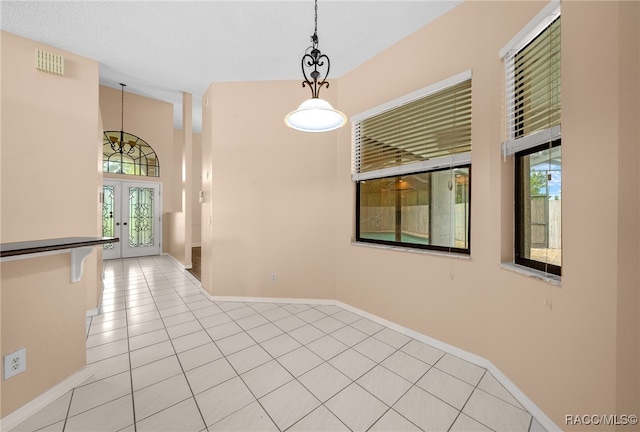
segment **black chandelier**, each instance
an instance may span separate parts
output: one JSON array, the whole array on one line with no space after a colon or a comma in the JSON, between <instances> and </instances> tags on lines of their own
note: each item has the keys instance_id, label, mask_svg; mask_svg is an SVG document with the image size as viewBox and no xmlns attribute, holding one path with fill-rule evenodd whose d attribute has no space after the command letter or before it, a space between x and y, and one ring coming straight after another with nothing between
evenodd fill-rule
<instances>
[{"instance_id":1,"label":"black chandelier","mask_svg":"<svg viewBox=\"0 0 640 432\"><path fill-rule=\"evenodd\" d=\"M288 114L285 118L285 123L294 129L307 132L321 132L334 130L344 125L348 119L343 113L335 109L326 101L319 98L319 91L324 86L328 88L330 84L327 80L330 68L330 61L328 56L322 53L318 47L317 24L318 4L315 0L315 11L314 32L311 38L312 44L306 51L301 60L301 67L304 79L302 87L310 86L312 97L301 104L298 109Z\"/></svg>"},{"instance_id":2,"label":"black chandelier","mask_svg":"<svg viewBox=\"0 0 640 432\"><path fill-rule=\"evenodd\" d=\"M121 120L120 139L116 136L108 135L110 145L113 151L122 154L132 154L135 150L136 141L132 140L125 142L124 135L124 88L127 84L119 83L121 86Z\"/></svg>"}]
</instances>

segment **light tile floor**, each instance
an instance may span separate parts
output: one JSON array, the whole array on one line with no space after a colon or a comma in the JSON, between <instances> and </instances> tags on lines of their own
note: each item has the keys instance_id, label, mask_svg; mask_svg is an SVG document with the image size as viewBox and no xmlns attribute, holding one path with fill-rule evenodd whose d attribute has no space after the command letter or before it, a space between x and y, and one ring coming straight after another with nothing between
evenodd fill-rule
<instances>
[{"instance_id":1,"label":"light tile floor","mask_svg":"<svg viewBox=\"0 0 640 432\"><path fill-rule=\"evenodd\" d=\"M406 431L538 431L544 429L492 375L484 369L337 306L247 302L211 302L201 291L197 280L166 256L107 261L100 314L89 320L87 338L87 364L94 376L11 430L16 431Z\"/></svg>"}]
</instances>

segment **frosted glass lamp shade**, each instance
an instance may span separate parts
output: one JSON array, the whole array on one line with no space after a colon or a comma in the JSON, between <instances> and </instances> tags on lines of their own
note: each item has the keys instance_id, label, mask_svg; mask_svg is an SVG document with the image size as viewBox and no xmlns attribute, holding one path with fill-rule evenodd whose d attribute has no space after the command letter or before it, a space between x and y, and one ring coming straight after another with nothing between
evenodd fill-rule
<instances>
[{"instance_id":1,"label":"frosted glass lamp shade","mask_svg":"<svg viewBox=\"0 0 640 432\"><path fill-rule=\"evenodd\" d=\"M347 118L343 113L335 109L325 100L318 98L311 98L303 102L297 110L293 111L286 116L284 120L286 125L294 129L305 132L322 132L331 131L339 128L346 124Z\"/></svg>"}]
</instances>

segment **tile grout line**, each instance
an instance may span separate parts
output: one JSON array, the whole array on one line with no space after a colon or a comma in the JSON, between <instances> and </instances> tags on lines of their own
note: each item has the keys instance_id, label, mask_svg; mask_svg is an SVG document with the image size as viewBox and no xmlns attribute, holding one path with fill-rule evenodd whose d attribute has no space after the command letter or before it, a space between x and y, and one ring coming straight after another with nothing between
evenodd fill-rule
<instances>
[{"instance_id":1,"label":"tile grout line","mask_svg":"<svg viewBox=\"0 0 640 432\"><path fill-rule=\"evenodd\" d=\"M71 405L73 401L73 398L75 393L76 387L71 390L71 395L64 419L62 428L62 432L64 432L66 428L69 417ZM86 330L85 339L85 364L86 362L86 344L89 338L90 334L90 330L93 325L93 320L94 316L89 317L89 324ZM102 303L102 298L104 290L104 282L102 288L100 297L100 301L98 307L98 315L101 309Z\"/></svg>"},{"instance_id":2,"label":"tile grout line","mask_svg":"<svg viewBox=\"0 0 640 432\"><path fill-rule=\"evenodd\" d=\"M265 412L275 427L281 432L283 432L282 431L271 415L265 408L258 398L249 387L245 381L242 377L238 372L232 363L227 359L227 355L219 348L215 340L214 341L210 334L209 336L215 345L221 353L223 357L234 371L239 379L241 380L244 385L250 393L254 398L256 402L260 405L261 409ZM215 301L211 300L212 304L214 304L228 317L237 325L241 328L244 333L246 333L249 338L250 338L259 346L270 356L271 356L273 360L276 360L269 352L265 350L261 347L260 343L257 342L254 337L249 334L247 330L244 329L236 323L236 320L231 316L227 313L233 310L240 309L241 307L227 311L221 308ZM217 423L234 414L242 409L251 404L248 404L244 406L235 411L220 419L215 423ZM245 304L247 303L241 303L246 307L251 307ZM251 308L255 312L261 315L262 316L263 315ZM245 349L237 351L236 352L240 352L244 350ZM229 335L231 336L226 336L228 337L235 336L233 335ZM260 366L256 366L256 368L259 367L263 365L258 365ZM229 380L225 381L226 382L234 378L230 378ZM249 370L251 370L256 369L254 368L253 368ZM280 386L276 388L279 388L283 386ZM248 347L244 349L251 348L249 347ZM248 370L249 371L245 371L245 373L250 371ZM267 361L266 363L262 363L264 364L268 363ZM224 339L226 338L222 338L220 339ZM286 371L290 373L288 370ZM208 331L207 334L209 334ZM235 352L234 353L231 354L235 354Z\"/></svg>"},{"instance_id":3,"label":"tile grout line","mask_svg":"<svg viewBox=\"0 0 640 432\"><path fill-rule=\"evenodd\" d=\"M478 386L481 381L486 374L489 373L487 369L484 369L484 372L465 401L465 402L460 409L458 414L449 428L449 431L453 425L462 414L464 414L470 418L486 427L491 430L493 430L492 428L478 420L463 412L464 409L474 393L478 388ZM442 372L446 373L447 372L442 371ZM456 378L455 375L454 378Z\"/></svg>"},{"instance_id":4,"label":"tile grout line","mask_svg":"<svg viewBox=\"0 0 640 432\"><path fill-rule=\"evenodd\" d=\"M359 319L354 321L350 324L340 320L333 318L335 319L343 324L342 326L328 333L326 331L319 328L313 325L313 323L321 320L327 317L332 317L341 311L335 312L332 314L327 314L321 311L317 311L327 316L311 322L301 319L305 324L299 328L303 327L305 325L310 325L315 328L324 333L324 335L305 344L301 344L301 347L304 347L309 350L315 355L321 358L322 362L309 370L304 372L300 376L296 377L283 365L278 361L278 358L273 357L271 354L267 352L277 363L293 376L293 380L297 381L300 385L304 388L314 397L320 402L320 405L310 412L305 415L299 419L294 423L286 429L289 429L301 421L321 406L323 406L329 412L337 419L348 428L350 429L330 408L326 406L325 402L321 401L312 391L299 380L300 377L317 368L324 364L328 364L331 367L336 368L328 361L336 357L349 349L354 349L357 353L358 351L353 348L356 345L350 346L345 344L341 341L332 336L332 334L339 330L343 328L350 327L356 329L350 325L353 323L359 321L365 317L360 317ZM308 345L326 336L329 336L334 340L347 346L346 350L341 351L328 359L325 359L321 357L311 349L307 347ZM350 384L346 386L335 394L330 397L327 401L331 400L334 397L346 388L353 384L359 385L358 386L373 397L377 400L384 404L387 408L383 414L378 418L374 422L368 429L377 423L384 414L389 411L391 407L364 388L358 383L356 378L356 380L351 379L350 377L345 375L351 382ZM381 363L392 355L401 349L397 348L393 352L376 364L370 369L358 377L358 379L363 376L374 368L379 365L384 367ZM310 309L319 310L312 305L308 305L304 304L309 308L302 311L295 313L289 311L289 310L284 309L288 312L293 316L295 316L299 318L298 315ZM382 331L384 329L381 329L367 336L367 337L358 343L358 344L370 338ZM266 394L263 397L272 392L287 384L282 384L284 385L280 386ZM282 330L277 324L267 318L271 323L275 325ZM289 333L296 329L291 329L293 330L283 332L290 336ZM376 340L382 343L386 343L378 339L374 338ZM280 357L281 357L289 353L283 353ZM367 358L370 358L361 353L360 354ZM343 376L345 374L338 370ZM262 345L253 339L260 346ZM301 343L294 338L298 343ZM278 337L277 335L273 338ZM391 371L389 372L396 373ZM292 350L291 352L296 350ZM285 319L286 318L280 318ZM396 347L391 347L394 348ZM300 348L295 348L298 349ZM369 359L372 360L374 359Z\"/></svg>"},{"instance_id":5,"label":"tile grout line","mask_svg":"<svg viewBox=\"0 0 640 432\"><path fill-rule=\"evenodd\" d=\"M226 310L220 308L224 314L225 314L237 325L243 330L235 334L239 334L243 332L247 334L248 337L252 339L255 344L265 351L272 359L262 364L248 370L242 373L246 373L263 365L270 362L270 361L274 361L282 367L286 371L291 375L293 379L279 386L258 398L249 387L241 375L227 358L227 355L221 352L226 361L227 361L236 374L238 378L240 378L245 386L255 399L256 401L274 424L278 430L282 431L274 420L269 412L265 408L260 399L269 394L277 390L292 381L296 381L312 395L320 404L318 407L321 405L325 405L321 401L298 380L298 377L295 377L285 366L280 363L277 358L263 348L260 342L257 341L248 331L249 329L246 330L237 324L237 320L230 315L229 316L229 312L246 307L253 309L254 313L259 315L266 319L271 324L276 326L279 330L283 332L282 334L288 335L290 331L285 331L281 328L277 326L274 321L264 316L261 312L256 310L244 302L236 302L243 305L237 308ZM294 316L298 315L287 310L283 307L279 305L274 303L276 306L268 310L272 310L276 307L282 309L286 312L290 314L290 316ZM249 405L246 405L231 413L226 416L218 421L218 422L234 414ZM309 413L306 414L306 415L299 419L293 424L286 429L290 428L295 424L305 418ZM252 347L247 347L240 350L234 352L229 355L231 355L245 350ZM278 335L271 338L263 340L263 342L273 339L282 335ZM283 317L279 318L275 321L288 318L288 317ZM219 307L221 307L217 303L212 301L212 303ZM224 338L235 336L234 334L220 339L226 339ZM313 325L305 320L305 325L308 324ZM301 345L301 347L306 347L306 345ZM313 306L306 305L310 308ZM314 412L317 407L315 409L310 412ZM323 358L323 364L325 362ZM342 422L339 418L337 419ZM301 342L295 340L299 343ZM286 355L286 353L281 355ZM293 350L288 352L295 351ZM304 311L298 312L300 313ZM328 316L330 315L324 314ZM255 328L260 326L256 326ZM323 330L317 329L321 331ZM324 331L325 335L327 335ZM310 350L312 353L314 352ZM226 382L230 380L224 381ZM241 319L243 318L238 318ZM298 349L300 348L295 348ZM314 369L316 368L311 368ZM219 385L222 383L218 384Z\"/></svg>"},{"instance_id":6,"label":"tile grout line","mask_svg":"<svg viewBox=\"0 0 640 432\"><path fill-rule=\"evenodd\" d=\"M167 334L176 358L182 372L182 375L187 384L195 405L199 413L205 427L208 432L208 426L205 419L201 409L197 401L196 396L186 374L184 367L181 362L174 344L173 339L169 333L167 326L158 306L153 292L151 294L154 304L159 315L164 329ZM193 313L189 307L184 301L182 297L170 282L170 286L174 293L179 296L184 305L189 309L189 311L194 317L197 321L197 317ZM160 412L172 407L180 403L184 402L184 400L163 409ZM204 329L198 320L198 324ZM150 417L159 413L155 413L148 417ZM170 377L169 379L174 377Z\"/></svg>"},{"instance_id":7,"label":"tile grout line","mask_svg":"<svg viewBox=\"0 0 640 432\"><path fill-rule=\"evenodd\" d=\"M287 384L298 379L269 352L262 347L261 343L256 340L248 331L252 329L245 329L237 324L236 319L229 315L229 312L240 309L244 307L247 307L254 311L254 313L259 315L266 319L271 324L277 327L284 335L289 333L285 332L272 321L261 313L244 302L237 302L243 305L237 308L231 309L227 311L222 308L214 301L211 302L219 307L225 315L231 319L236 325L242 329L242 331L233 335L230 335L220 339L225 339L244 332L253 342L267 353L272 358L269 361L243 372L243 374L255 369L274 360L278 364L294 378L266 393L259 398L253 392L244 379L231 362L227 359L227 355L220 350L223 356L248 390L278 430L282 432L282 430L264 406L260 400L263 397L273 392ZM229 414L222 419L221 418L218 422L234 414L247 406L245 406ZM241 352L252 347L247 347L229 354L230 355ZM277 304L274 308L268 309L271 310L276 308L285 309ZM273 339L282 335L278 335L263 341L264 342ZM290 312L285 310L287 312L292 316L294 315ZM284 319L289 317L283 317L278 319ZM257 326L253 328L260 327L261 326Z\"/></svg>"},{"instance_id":8,"label":"tile grout line","mask_svg":"<svg viewBox=\"0 0 640 432\"><path fill-rule=\"evenodd\" d=\"M301 382L299 378L303 376L309 372L317 368L326 363L333 368L333 366L327 361L345 351L343 351L326 360L313 351L312 349L308 348L308 345L326 336L330 336L330 334L323 330L313 325L313 323L324 319L327 317L331 317L336 314L327 314L310 305L305 305L327 316L311 322L307 321L298 317L299 314L304 312L309 309L304 310L297 313L293 313L287 310L289 313L306 323L302 326L298 327L289 331L284 332L284 334L287 334L299 343L296 339L289 335L290 332L299 328L304 327L304 325L310 325L315 328L324 333L324 335L307 343L301 345L301 347L304 347L322 360L322 362L314 367L296 377L283 365L279 362L277 358L273 359L292 375L294 380L296 381L316 399L320 404L320 405L296 421L291 425L287 429L287 430L291 428L296 424L302 421L309 415L315 411L321 406L325 408L329 412L337 419L349 429L352 430L349 426L344 423L344 421L337 416L326 406L324 402L317 397L310 389ZM331 396L328 400L329 400L339 393L345 389L342 389L335 394ZM345 376L352 381L350 385L355 382L349 377L345 375ZM289 353L285 353L280 356L281 357ZM273 323L279 328L277 324ZM344 375L342 372L338 371L340 373ZM296 351L293 350L289 352ZM333 331L337 331L337 329ZM335 338L332 339L336 340Z\"/></svg>"},{"instance_id":9,"label":"tile grout line","mask_svg":"<svg viewBox=\"0 0 640 432\"><path fill-rule=\"evenodd\" d=\"M72 389L72 393L66 415L64 420L63 431L65 430L69 419L70 410L73 399L75 395L75 391L78 387L82 387L80 384ZM74 417L82 414L97 408L113 401L108 401L88 409L77 413L70 417ZM105 377L100 380L94 381L97 382L110 377ZM101 360L105 360L115 356L111 356ZM87 331L87 338L89 337L89 333ZM93 316L92 318L92 325L93 323ZM120 398L116 398L115 400ZM104 285L103 288L104 290Z\"/></svg>"},{"instance_id":10,"label":"tile grout line","mask_svg":"<svg viewBox=\"0 0 640 432\"><path fill-rule=\"evenodd\" d=\"M113 400L105 402L93 407L77 413L70 417L69 415L70 413L71 401L70 401L68 410L65 419L64 428L65 430L69 418L77 416L95 409L105 405L123 397L126 397L126 395L117 398ZM94 384L95 383L112 377L127 372L125 371L116 374L102 378L86 385ZM92 363L94 363L111 358L116 357L123 354L115 354L117 355L110 356ZM77 388L82 386L78 386L74 387L72 395L72 401L74 395ZM125 310L125 322L127 318L126 315L126 309ZM125 290L124 283L122 289ZM135 410L133 413L135 418ZM133 390L131 394L133 397ZM132 404L134 403L132 399ZM127 342L128 344L128 337ZM125 303L125 309L126 305ZM130 367L129 370L130 373ZM130 377L131 380L131 374ZM135 425L134 428L135 431Z\"/></svg>"},{"instance_id":11,"label":"tile grout line","mask_svg":"<svg viewBox=\"0 0 640 432\"><path fill-rule=\"evenodd\" d=\"M395 400L393 404L387 406L390 407L366 430L368 430L375 426L376 423L379 422L382 417L392 410L403 418L410 423L419 429L424 430L393 408L393 406L405 396L412 388L417 387L417 382L429 372L434 366L427 363L423 362L430 367L417 379L415 383L411 383L411 386ZM402 351L400 350L411 342L409 341L399 348L391 354L377 364L377 366L380 366L384 368L402 379L406 379L395 372L385 367L382 362L390 357L396 353ZM376 396L369 392L372 396L376 397ZM369 391L367 389L363 388L365 391ZM365 372L360 378L366 374ZM410 356L414 359L416 357ZM423 361L419 359L415 360ZM411 355L406 353L404 354Z\"/></svg>"},{"instance_id":12,"label":"tile grout line","mask_svg":"<svg viewBox=\"0 0 640 432\"><path fill-rule=\"evenodd\" d=\"M357 381L376 367L380 366L392 373L401 379L411 383L411 385L394 403L396 403L414 387L417 387L420 391L424 391L444 403L458 411L458 414L452 423L450 427L451 427L461 412L461 411L447 402L425 390L418 386L417 386L417 382L428 373L428 371L435 367L435 363L432 365L422 360L417 358L410 354L403 351L402 352L402 348L409 344L413 338L406 342L401 346L397 348L379 339L374 337L377 334L388 328L389 327L384 327L369 335L370 334L364 333L368 335L366 338L351 346L347 346L347 350L341 351L341 352L326 360L323 359L323 363L318 365L301 375L301 376L315 369L325 363L329 363L329 366L333 367L329 361L349 349L352 349L369 359L374 361L376 360L372 359L354 348L357 345L369 339L374 339L375 341L383 343L390 347L396 349L373 366L361 375L355 380L354 380L347 376L351 380L351 384L356 384L363 390L369 394L376 399L383 403L387 408L381 416L377 418L374 422L368 429L374 426L388 411L393 410L393 404L389 405L385 402L381 400L375 395L365 388L359 383ZM398 352L401 352L429 366L429 367L416 381L416 383L412 383L405 378L398 374L394 370L388 369L385 365L381 364L386 360ZM328 333L320 329L319 330L326 334L324 336L329 336L339 342L344 343L331 335L343 328L348 327L358 330L358 329L352 326L352 324L363 319L367 319L364 317L360 317L359 319L350 323L346 323L343 321L337 320L344 324L343 326ZM342 421L330 408L325 405L325 402L320 401L322 406L323 406L332 414L342 422ZM395 412L410 423L414 425L420 429L417 425L400 413L395 410L393 411ZM313 392L304 385L298 378L294 377L294 379L299 381L302 386L306 389L313 395ZM327 401L330 400L342 391L344 388L338 392L330 397ZM327 316L331 317L340 312L335 313ZM307 344L301 346L307 347L308 344L314 342L312 341ZM303 311L292 315L296 316L300 313L305 312ZM313 322L308 322L306 323L313 326ZM442 357L443 358L445 354L443 354L438 360L439 362ZM297 423L306 417L305 416L296 422ZM306 349L309 349L317 355L314 351L309 348ZM307 305L312 308L315 306ZM452 377L460 379L452 375L451 375ZM449 375L447 372L442 371L443 373L447 373ZM284 333L288 335L288 332ZM320 339L319 338L313 341ZM389 329L393 331L393 329ZM342 372L338 371L343 374Z\"/></svg>"},{"instance_id":13,"label":"tile grout line","mask_svg":"<svg viewBox=\"0 0 640 432\"><path fill-rule=\"evenodd\" d=\"M131 351L128 322L129 322L128 310L129 308L127 296L128 287L126 285L126 279L123 278L123 286L125 294L125 319L127 338L127 350L129 365L129 374L131 390L132 411L134 432L138 431L137 430L137 423L135 406L135 402L133 380L133 369L131 359ZM124 276L124 261L122 265ZM136 258L136 261L139 266L139 262Z\"/></svg>"},{"instance_id":14,"label":"tile grout line","mask_svg":"<svg viewBox=\"0 0 640 432\"><path fill-rule=\"evenodd\" d=\"M303 319L300 319L305 322L305 325L310 325L315 328L324 333L324 335L307 343L300 345L307 349L315 355L319 357L322 361L321 363L310 369L301 374L297 377L292 375L294 379L314 397L320 402L320 405L310 412L305 415L299 419L287 429L292 427L301 421L314 411L318 409L318 407L322 406L337 419L349 429L352 429L345 424L343 420L334 413L330 408L326 406L326 402L321 401L312 391L299 380L300 377L319 367L324 364L327 364L331 367L335 369L335 367L328 361L334 358L350 349L353 349L357 352L354 348L355 345L351 346L345 344L337 339L331 335L335 332L343 328L348 327L354 328L351 325L335 318L333 316L340 312L340 311L329 314L320 311L315 307L311 305L305 305L309 307L307 308L318 310L318 312L322 313L327 316L310 322ZM333 356L327 359L322 358L318 354L308 347L308 345L326 336L328 336L337 341L344 344L348 349L341 351ZM326 317L330 317L342 323L342 326L328 333L313 324L315 322L320 321ZM344 390L346 388L353 384L357 385L376 399L379 400L376 396L372 394L366 389L365 389L353 379L337 369L336 370L340 373L349 379L352 382L346 386L326 400L328 401ZM358 344L372 337L384 329L381 329L370 335L367 335L367 337L358 343ZM363 376L382 362L379 362L374 366L361 375L358 379ZM302 313L309 309L304 310L297 313L293 313L287 310L293 316L297 316ZM280 364L287 372L291 373L286 367L279 362L277 358L273 359ZM382 417L391 407L382 401L381 401L388 409L380 416ZM390 354L381 361L383 361L397 351L397 349ZM289 333L296 329L293 329L284 333L290 336ZM380 419L378 418L369 428L373 426ZM370 358L365 355L361 353L360 354L369 359ZM285 353L280 356L281 357L289 353ZM355 322L365 317L361 317L361 318L353 322ZM277 326L273 321L269 321L272 323ZM294 338L298 343L301 343ZM382 343L385 342L377 340ZM272 392L276 390L275 388ZM291 352L295 350L289 351ZM277 387L279 388L283 386ZM304 326L299 327L300 328Z\"/></svg>"},{"instance_id":15,"label":"tile grout line","mask_svg":"<svg viewBox=\"0 0 640 432\"><path fill-rule=\"evenodd\" d=\"M69 416L71 405L75 391L75 386L71 391L71 395L65 416L63 425L62 430L62 432L64 432L66 428L67 423ZM44 429L44 426L43 428L40 429Z\"/></svg>"}]
</instances>

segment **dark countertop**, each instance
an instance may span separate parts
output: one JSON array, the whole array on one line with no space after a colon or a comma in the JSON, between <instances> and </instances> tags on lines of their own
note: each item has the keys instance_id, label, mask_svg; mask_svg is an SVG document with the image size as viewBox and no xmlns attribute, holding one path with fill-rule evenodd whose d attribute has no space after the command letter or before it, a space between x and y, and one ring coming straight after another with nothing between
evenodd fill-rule
<instances>
[{"instance_id":1,"label":"dark countertop","mask_svg":"<svg viewBox=\"0 0 640 432\"><path fill-rule=\"evenodd\" d=\"M111 237L67 237L61 238L29 241L8 243L0 243L0 258L13 256L46 252L51 251L77 248L81 247L99 245L109 243L119 242L119 238Z\"/></svg>"}]
</instances>

